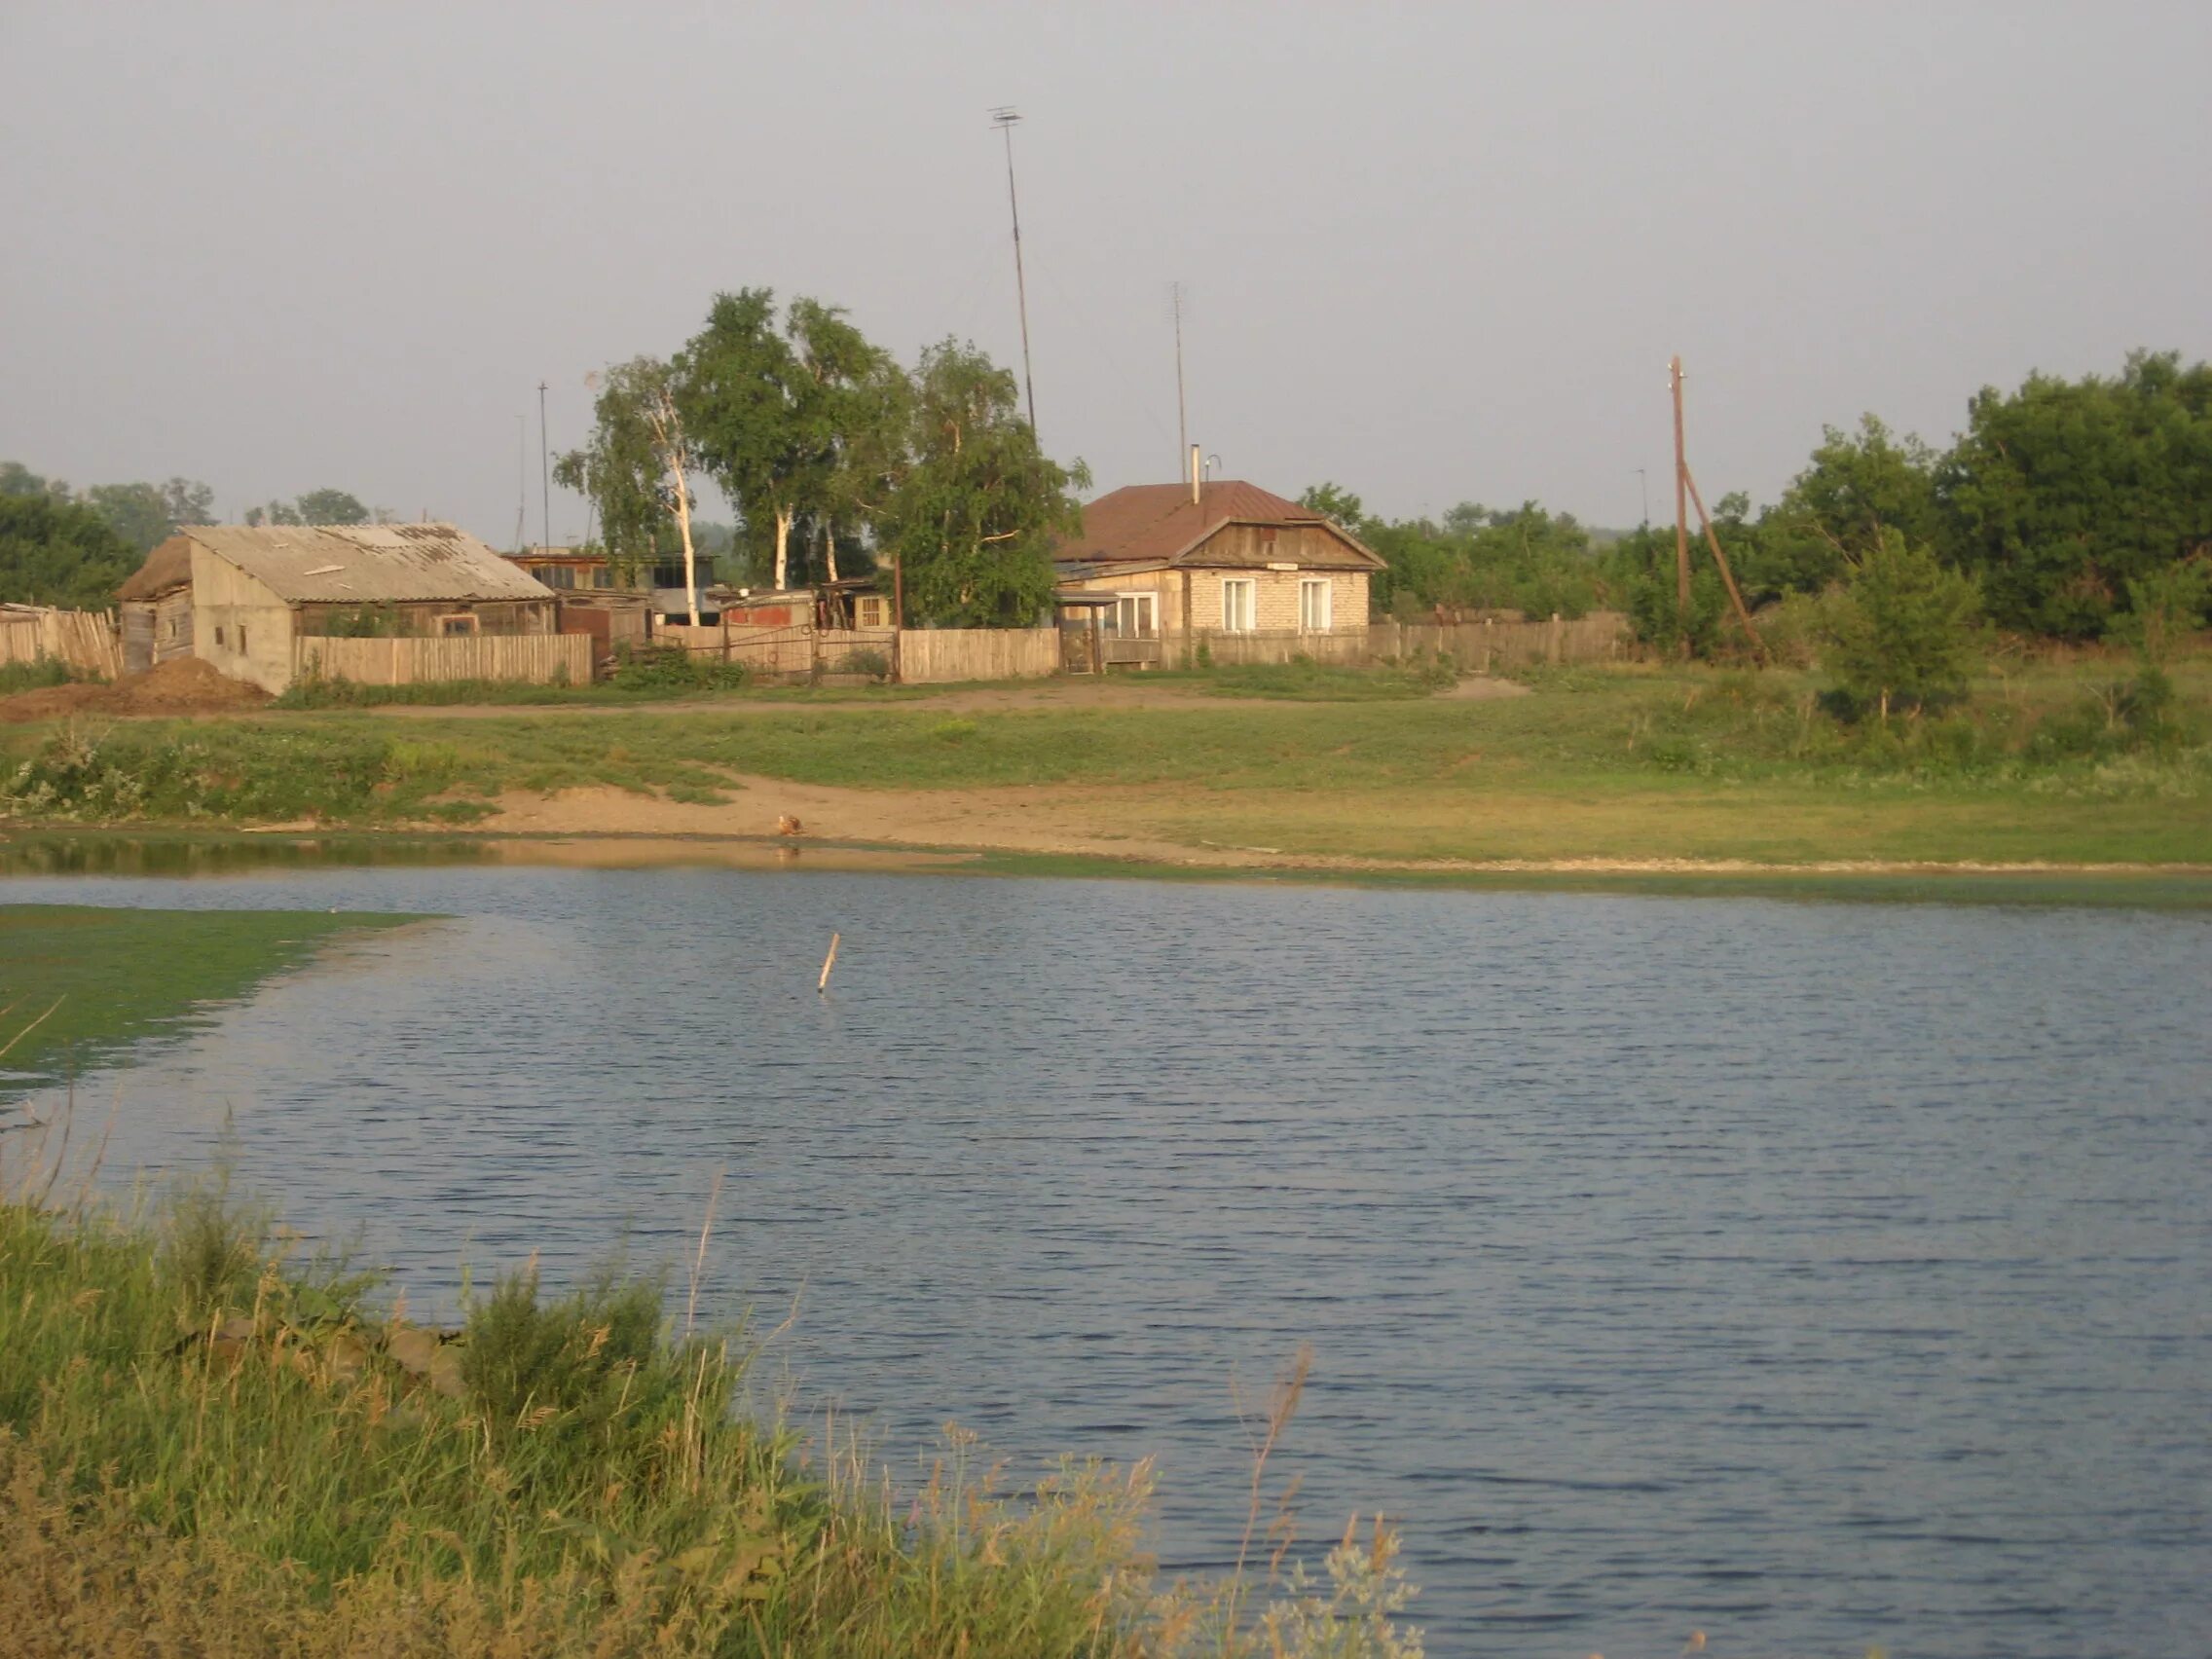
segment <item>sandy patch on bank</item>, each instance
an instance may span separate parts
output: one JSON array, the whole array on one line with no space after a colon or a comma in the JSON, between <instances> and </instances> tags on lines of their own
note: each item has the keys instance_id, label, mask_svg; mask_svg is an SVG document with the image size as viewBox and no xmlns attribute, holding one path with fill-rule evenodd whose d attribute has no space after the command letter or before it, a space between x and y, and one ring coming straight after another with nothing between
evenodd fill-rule
<instances>
[{"instance_id":1,"label":"sandy patch on bank","mask_svg":"<svg viewBox=\"0 0 2212 1659\"><path fill-rule=\"evenodd\" d=\"M1151 792L1056 786L987 791L862 791L744 775L731 778L732 799L719 804L681 802L606 787L566 790L546 796L513 792L499 797L497 813L477 827L496 833L532 835L700 836L780 839L798 845L850 842L940 849L982 849L1088 855L1172 862L1235 862L1206 857L1207 850L1154 836L1103 830L1098 820L1124 812L1131 799ZM802 827L796 837L779 836L779 824L788 817Z\"/></svg>"},{"instance_id":2,"label":"sandy patch on bank","mask_svg":"<svg viewBox=\"0 0 2212 1659\"><path fill-rule=\"evenodd\" d=\"M997 851L1104 858L1219 869L1290 869L1453 874L1756 876L1965 874L2209 874L2212 864L1836 860L1770 862L1740 858L1592 857L1478 859L1380 857L1289 852L1275 847L1175 839L1144 825L1148 811L1172 815L1180 793L1171 788L1056 786L977 791L864 791L748 776L732 779L733 798L720 804L684 803L599 786L543 795L509 793L478 830L505 836L574 838L576 843L544 861L576 864L726 862L710 843L726 842L729 856L747 864L804 860L813 866L870 856L852 842L913 850L884 856L887 866L907 866L918 856L956 865L963 853ZM780 836L779 822L796 819L800 834ZM536 863L537 855L518 850L517 858Z\"/></svg>"}]
</instances>

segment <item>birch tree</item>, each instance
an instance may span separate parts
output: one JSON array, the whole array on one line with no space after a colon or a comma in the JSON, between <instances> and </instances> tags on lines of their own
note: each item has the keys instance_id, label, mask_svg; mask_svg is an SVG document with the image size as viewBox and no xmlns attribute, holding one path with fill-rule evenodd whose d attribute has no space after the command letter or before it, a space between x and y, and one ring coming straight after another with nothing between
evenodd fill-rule
<instances>
[{"instance_id":1,"label":"birch tree","mask_svg":"<svg viewBox=\"0 0 2212 1659\"><path fill-rule=\"evenodd\" d=\"M597 390L593 440L583 449L562 455L555 469L560 483L590 496L598 510L610 563L632 575L654 557L663 525L674 520L682 556L689 622L699 626L695 553L691 528L690 451L681 411L681 363L642 356L594 377Z\"/></svg>"}]
</instances>

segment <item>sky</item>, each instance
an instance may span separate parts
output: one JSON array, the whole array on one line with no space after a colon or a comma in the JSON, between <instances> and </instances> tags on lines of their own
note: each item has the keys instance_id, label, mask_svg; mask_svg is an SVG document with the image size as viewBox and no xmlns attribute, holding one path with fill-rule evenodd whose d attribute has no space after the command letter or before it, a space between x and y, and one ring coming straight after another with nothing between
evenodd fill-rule
<instances>
[{"instance_id":1,"label":"sky","mask_svg":"<svg viewBox=\"0 0 2212 1659\"><path fill-rule=\"evenodd\" d=\"M1390 517L1534 498L1605 527L1672 514L1668 355L1686 359L1689 460L1705 494L1774 498L1830 424L1872 412L1941 444L1981 386L2116 370L2137 346L2212 357L2212 6L2139 4L1661 4L892 5L241 5L0 2L0 456L80 485L184 474L213 485L219 514L327 485L407 517L452 518L498 546L541 536L538 389L554 453L586 437L594 369L682 345L717 291L756 284L834 302L902 359L950 334L1020 365L1004 151L987 112L1013 105L1039 428L1049 452L1089 463L1099 490L1178 475L1171 281L1185 284L1189 430L1232 476L1288 494L1330 479ZM553 491L552 539L581 535L584 503Z\"/></svg>"}]
</instances>

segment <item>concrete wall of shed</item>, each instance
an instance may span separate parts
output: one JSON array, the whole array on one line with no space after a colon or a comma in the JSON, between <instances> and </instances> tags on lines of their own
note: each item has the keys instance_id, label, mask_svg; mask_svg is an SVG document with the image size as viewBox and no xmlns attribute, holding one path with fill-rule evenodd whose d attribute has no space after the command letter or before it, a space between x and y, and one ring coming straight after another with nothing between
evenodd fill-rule
<instances>
[{"instance_id":1,"label":"concrete wall of shed","mask_svg":"<svg viewBox=\"0 0 2212 1659\"><path fill-rule=\"evenodd\" d=\"M196 544L192 553L193 652L230 677L257 684L274 693L284 691L292 676L293 614L289 607L260 581Z\"/></svg>"}]
</instances>

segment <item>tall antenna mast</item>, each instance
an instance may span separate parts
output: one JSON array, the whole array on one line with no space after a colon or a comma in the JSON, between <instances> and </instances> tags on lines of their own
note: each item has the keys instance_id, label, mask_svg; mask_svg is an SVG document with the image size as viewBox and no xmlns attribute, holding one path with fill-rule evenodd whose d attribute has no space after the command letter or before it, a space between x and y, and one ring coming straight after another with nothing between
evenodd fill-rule
<instances>
[{"instance_id":1,"label":"tall antenna mast","mask_svg":"<svg viewBox=\"0 0 2212 1659\"><path fill-rule=\"evenodd\" d=\"M1178 453L1179 459L1189 456L1183 354L1183 284L1177 280L1170 283L1169 293L1174 332L1178 418Z\"/></svg>"},{"instance_id":2,"label":"tall antenna mast","mask_svg":"<svg viewBox=\"0 0 2212 1659\"><path fill-rule=\"evenodd\" d=\"M544 546L551 548L550 523L549 447L546 434L546 404L547 383L541 380L538 389L540 396L541 469L542 509L541 528Z\"/></svg>"},{"instance_id":3,"label":"tall antenna mast","mask_svg":"<svg viewBox=\"0 0 2212 1659\"><path fill-rule=\"evenodd\" d=\"M526 531L526 473L525 469L526 440L526 415L517 414L517 473L518 504L517 521L513 536L514 550L519 553L524 550Z\"/></svg>"},{"instance_id":4,"label":"tall antenna mast","mask_svg":"<svg viewBox=\"0 0 2212 1659\"><path fill-rule=\"evenodd\" d=\"M1024 276L1018 219L1018 207L1011 137L1013 129L1023 119L1013 106L1001 106L990 111L992 124L1004 136L1007 161L1010 200L1024 369L1024 384L1028 416L1034 438L1037 431Z\"/></svg>"}]
</instances>

